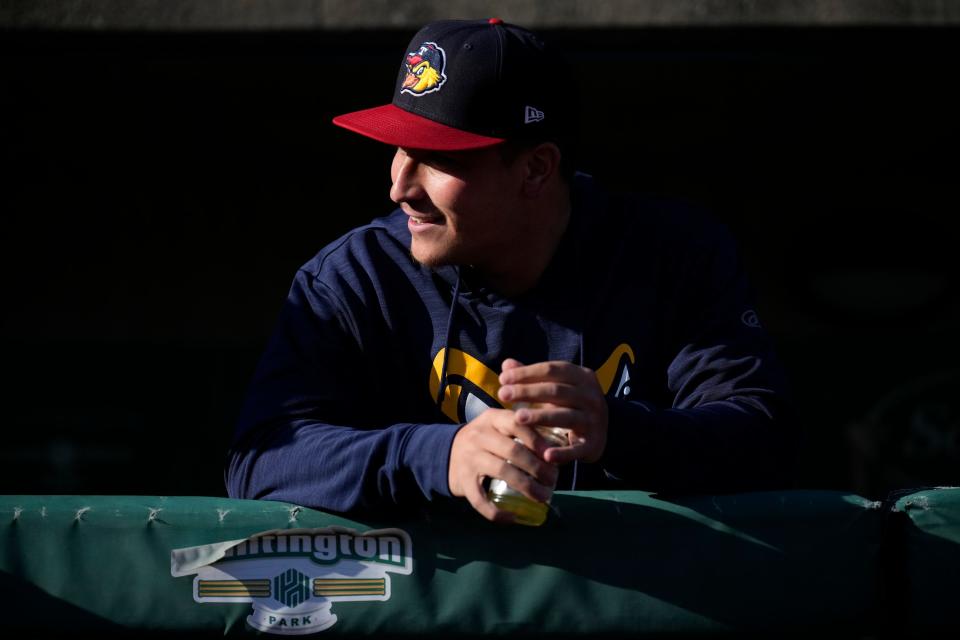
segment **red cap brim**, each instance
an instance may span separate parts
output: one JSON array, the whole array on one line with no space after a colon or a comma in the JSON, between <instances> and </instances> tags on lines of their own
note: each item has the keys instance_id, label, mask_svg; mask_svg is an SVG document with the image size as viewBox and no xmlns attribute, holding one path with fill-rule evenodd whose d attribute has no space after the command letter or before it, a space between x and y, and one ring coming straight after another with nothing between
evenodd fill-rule
<instances>
[{"instance_id":1,"label":"red cap brim","mask_svg":"<svg viewBox=\"0 0 960 640\"><path fill-rule=\"evenodd\" d=\"M334 117L333 124L390 145L406 148L445 151L477 149L501 144L506 139L484 136L453 128L401 109L392 104L353 112Z\"/></svg>"}]
</instances>

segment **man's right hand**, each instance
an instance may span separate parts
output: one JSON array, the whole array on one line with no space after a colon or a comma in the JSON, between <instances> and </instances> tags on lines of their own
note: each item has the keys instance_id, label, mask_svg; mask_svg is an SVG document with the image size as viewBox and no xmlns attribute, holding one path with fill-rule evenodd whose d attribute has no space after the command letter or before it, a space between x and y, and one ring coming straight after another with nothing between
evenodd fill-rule
<instances>
[{"instance_id":1,"label":"man's right hand","mask_svg":"<svg viewBox=\"0 0 960 640\"><path fill-rule=\"evenodd\" d=\"M487 497L483 487L484 477L503 479L510 486L529 498L541 502L548 500L557 477L558 468L542 459L543 452L550 446L533 428L516 423L514 410L488 409L460 429L454 438L451 449L448 471L448 482L452 495L466 498L476 511L491 521L512 522L514 517L511 513L497 508Z\"/></svg>"}]
</instances>

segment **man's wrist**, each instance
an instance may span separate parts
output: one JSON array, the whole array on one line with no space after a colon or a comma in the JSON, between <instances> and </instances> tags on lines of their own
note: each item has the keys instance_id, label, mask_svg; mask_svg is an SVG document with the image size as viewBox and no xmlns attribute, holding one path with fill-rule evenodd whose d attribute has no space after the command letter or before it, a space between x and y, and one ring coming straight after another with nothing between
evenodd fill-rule
<instances>
[{"instance_id":1,"label":"man's wrist","mask_svg":"<svg viewBox=\"0 0 960 640\"><path fill-rule=\"evenodd\" d=\"M411 472L424 495L428 499L437 496L451 496L448 473L451 448L455 435L463 425L459 424L440 423L432 424L419 424L411 433L401 455L401 464Z\"/></svg>"}]
</instances>

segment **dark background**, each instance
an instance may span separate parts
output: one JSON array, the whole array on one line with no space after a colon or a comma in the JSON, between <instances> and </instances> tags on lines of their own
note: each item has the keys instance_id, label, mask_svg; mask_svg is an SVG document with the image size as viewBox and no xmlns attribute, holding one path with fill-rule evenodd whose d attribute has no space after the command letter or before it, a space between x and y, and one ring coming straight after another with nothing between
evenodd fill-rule
<instances>
[{"instance_id":1,"label":"dark background","mask_svg":"<svg viewBox=\"0 0 960 640\"><path fill-rule=\"evenodd\" d=\"M389 101L397 66L413 30L348 32L110 33L0 30L0 188L3 377L0 493L224 494L221 466L240 400L296 268L342 232L390 210L388 166L392 151L328 124L339 113ZM544 37L567 50L575 68L569 88L584 95L582 168L608 184L691 200L710 208L736 235L759 295L761 319L774 337L792 381L805 437L796 476L796 487L846 489L877 497L896 487L960 483L960 304L954 266L956 251L960 31L955 28L660 29L542 31Z\"/></svg>"}]
</instances>

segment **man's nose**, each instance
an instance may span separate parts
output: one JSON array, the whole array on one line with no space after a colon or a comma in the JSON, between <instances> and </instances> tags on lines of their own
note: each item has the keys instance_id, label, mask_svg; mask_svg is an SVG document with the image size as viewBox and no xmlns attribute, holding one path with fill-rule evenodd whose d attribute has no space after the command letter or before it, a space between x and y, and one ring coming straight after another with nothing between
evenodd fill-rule
<instances>
[{"instance_id":1,"label":"man's nose","mask_svg":"<svg viewBox=\"0 0 960 640\"><path fill-rule=\"evenodd\" d=\"M418 200L422 195L422 189L419 179L419 170L420 164L414 159L398 150L398 154L394 161L393 179L390 194L391 200L397 203Z\"/></svg>"}]
</instances>

